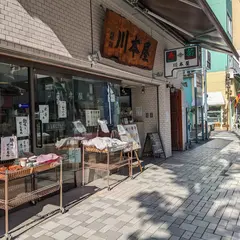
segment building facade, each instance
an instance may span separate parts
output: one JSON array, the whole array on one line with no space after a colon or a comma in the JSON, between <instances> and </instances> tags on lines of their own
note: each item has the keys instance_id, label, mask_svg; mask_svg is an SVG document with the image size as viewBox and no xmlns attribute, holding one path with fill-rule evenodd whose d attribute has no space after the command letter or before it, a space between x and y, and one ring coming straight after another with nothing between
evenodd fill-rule
<instances>
[{"instance_id":1,"label":"building facade","mask_svg":"<svg viewBox=\"0 0 240 240\"><path fill-rule=\"evenodd\" d=\"M2 136L18 135L19 154L30 151L37 154L56 152L55 143L64 138L79 135L79 130L75 123L80 120L85 127L87 136L92 137L97 135L96 118L107 119L110 129L115 129L118 124L137 123L142 146L143 147L147 132L160 132L167 158L172 155L170 91L166 83L171 83L181 93L182 72L175 78L167 81L163 76L164 68L164 50L183 46L172 35L149 20L124 1L88 0L75 1L53 0L38 0L34 1L14 0L0 1L0 71L1 103L0 130ZM115 59L107 59L102 56L104 25L107 9L119 14L157 41L153 68L150 70L118 63ZM186 140L185 109L181 109L181 144L180 148L184 149ZM27 119L29 126L28 132L23 134L19 133L18 119ZM185 102L183 94L181 101ZM125 93L130 91L130 95Z\"/></svg>"},{"instance_id":2,"label":"building facade","mask_svg":"<svg viewBox=\"0 0 240 240\"><path fill-rule=\"evenodd\" d=\"M208 113L209 121L216 123L217 126L231 128L236 120L236 113L234 105L234 99L236 98L238 89L238 79L236 75L239 71L239 60L227 54L214 52L212 50L211 54L212 64L211 68L208 72L207 76L207 80L208 84L207 89L209 97L209 109ZM237 49L237 41L239 28L237 23L238 17L237 10L239 7L239 1L233 1L229 0L223 1L213 0L209 0L208 2L222 26L225 31ZM227 79L230 77L230 80Z\"/></svg>"}]
</instances>

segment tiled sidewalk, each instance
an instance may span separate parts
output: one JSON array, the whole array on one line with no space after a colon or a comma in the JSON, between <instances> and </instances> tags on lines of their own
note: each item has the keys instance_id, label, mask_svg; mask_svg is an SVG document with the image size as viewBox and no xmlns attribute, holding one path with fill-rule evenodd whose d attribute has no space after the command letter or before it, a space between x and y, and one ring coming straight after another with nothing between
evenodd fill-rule
<instances>
[{"instance_id":1,"label":"tiled sidewalk","mask_svg":"<svg viewBox=\"0 0 240 240\"><path fill-rule=\"evenodd\" d=\"M107 239L112 240L119 239L123 240L128 239L168 239L215 240L240 239L240 223L239 219L240 209L240 189L238 176L225 176L224 171L231 163L240 162L240 155L239 140L234 134L223 132L216 135L214 139L190 151L175 154L173 158L168 159L163 165L149 164L144 172L133 180L128 179L110 191L103 190L95 194L73 207L65 214L58 214L40 223L33 228L19 235L17 239L61 240L88 239Z\"/></svg>"}]
</instances>

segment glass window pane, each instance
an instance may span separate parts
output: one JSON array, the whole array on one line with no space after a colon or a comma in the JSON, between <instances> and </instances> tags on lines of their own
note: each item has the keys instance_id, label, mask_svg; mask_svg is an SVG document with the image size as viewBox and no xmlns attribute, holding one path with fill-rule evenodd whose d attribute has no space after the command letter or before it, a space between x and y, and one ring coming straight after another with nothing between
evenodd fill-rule
<instances>
[{"instance_id":1,"label":"glass window pane","mask_svg":"<svg viewBox=\"0 0 240 240\"><path fill-rule=\"evenodd\" d=\"M120 87L119 85L106 82L80 78L81 77L73 77L74 93L74 99L75 115L74 113L75 120L80 120L86 127L87 133L96 133L98 125L97 122L98 119L107 120L110 129L115 128L118 123L119 125L120 113L119 99L120 93Z\"/></svg>"},{"instance_id":2,"label":"glass window pane","mask_svg":"<svg viewBox=\"0 0 240 240\"><path fill-rule=\"evenodd\" d=\"M23 152L29 152L30 143L29 138L30 133L29 128L29 93L28 70L26 67L17 66L12 64L4 63L0 63L0 136L10 136L15 135L18 139L18 144L19 156L23 155Z\"/></svg>"}]
</instances>

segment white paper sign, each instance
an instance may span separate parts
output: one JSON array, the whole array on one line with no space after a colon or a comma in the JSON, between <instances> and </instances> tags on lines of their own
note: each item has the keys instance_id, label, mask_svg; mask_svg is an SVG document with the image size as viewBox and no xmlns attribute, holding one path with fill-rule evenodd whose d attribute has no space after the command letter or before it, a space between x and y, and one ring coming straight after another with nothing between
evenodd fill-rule
<instances>
[{"instance_id":1,"label":"white paper sign","mask_svg":"<svg viewBox=\"0 0 240 240\"><path fill-rule=\"evenodd\" d=\"M18 151L19 155L23 155L24 153L29 152L30 148L29 147L29 139L26 139L22 140L18 140Z\"/></svg>"},{"instance_id":2,"label":"white paper sign","mask_svg":"<svg viewBox=\"0 0 240 240\"><path fill-rule=\"evenodd\" d=\"M142 115L142 107L136 107L136 116L138 117L142 117L143 113Z\"/></svg>"},{"instance_id":3,"label":"white paper sign","mask_svg":"<svg viewBox=\"0 0 240 240\"><path fill-rule=\"evenodd\" d=\"M28 116L26 117L16 117L16 125L17 133L17 137L28 137L29 135L29 118Z\"/></svg>"},{"instance_id":4,"label":"white paper sign","mask_svg":"<svg viewBox=\"0 0 240 240\"><path fill-rule=\"evenodd\" d=\"M177 70L184 69L189 69L199 67L201 66L201 62L200 51L198 46L191 46L189 47L185 47L176 49L166 50L165 53L165 77L174 77L174 71L176 72Z\"/></svg>"},{"instance_id":5,"label":"white paper sign","mask_svg":"<svg viewBox=\"0 0 240 240\"><path fill-rule=\"evenodd\" d=\"M126 135L127 133L127 132L123 126L124 125L117 125L117 127L119 135Z\"/></svg>"},{"instance_id":6,"label":"white paper sign","mask_svg":"<svg viewBox=\"0 0 240 240\"><path fill-rule=\"evenodd\" d=\"M86 126L88 127L93 126L97 126L98 124L98 120L100 117L100 111L98 110L85 110L86 120Z\"/></svg>"},{"instance_id":7,"label":"white paper sign","mask_svg":"<svg viewBox=\"0 0 240 240\"><path fill-rule=\"evenodd\" d=\"M66 101L59 101L58 104L58 117L61 118L67 118L67 108Z\"/></svg>"},{"instance_id":8,"label":"white paper sign","mask_svg":"<svg viewBox=\"0 0 240 240\"><path fill-rule=\"evenodd\" d=\"M49 123L49 106L47 105L39 105L39 109L40 119L42 122L43 123Z\"/></svg>"},{"instance_id":9,"label":"white paper sign","mask_svg":"<svg viewBox=\"0 0 240 240\"><path fill-rule=\"evenodd\" d=\"M80 120L76 121L73 122L74 126L79 133L85 133L86 132L86 128L85 127Z\"/></svg>"},{"instance_id":10,"label":"white paper sign","mask_svg":"<svg viewBox=\"0 0 240 240\"><path fill-rule=\"evenodd\" d=\"M140 138L139 137L138 130L136 124L132 124L128 125L124 125L125 130L130 134L131 138L135 141L139 148L141 148Z\"/></svg>"},{"instance_id":11,"label":"white paper sign","mask_svg":"<svg viewBox=\"0 0 240 240\"><path fill-rule=\"evenodd\" d=\"M108 129L106 120L98 120L98 124L100 125L102 132L107 133L109 133L109 129Z\"/></svg>"},{"instance_id":12,"label":"white paper sign","mask_svg":"<svg viewBox=\"0 0 240 240\"><path fill-rule=\"evenodd\" d=\"M17 140L17 137L15 136L10 136L8 137L2 137L1 140L1 160L9 160L18 158Z\"/></svg>"}]
</instances>

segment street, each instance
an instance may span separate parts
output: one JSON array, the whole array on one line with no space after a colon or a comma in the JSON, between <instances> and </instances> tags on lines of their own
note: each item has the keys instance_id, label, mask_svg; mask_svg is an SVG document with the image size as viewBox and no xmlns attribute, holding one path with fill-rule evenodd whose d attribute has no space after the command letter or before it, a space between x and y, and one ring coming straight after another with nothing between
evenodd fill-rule
<instances>
[{"instance_id":1,"label":"street","mask_svg":"<svg viewBox=\"0 0 240 240\"><path fill-rule=\"evenodd\" d=\"M105 189L95 194L71 208L64 214L59 213L19 235L16 239L40 239L45 240L56 239L60 240L89 239L107 239L111 240L118 239L168 239L215 240L240 239L240 223L239 219L240 207L240 193L239 180L240 174L235 171L233 175L227 172L230 165L240 161L239 150L239 139L235 134L224 132L214 133L211 140L188 151L175 153L173 157L160 165L152 163L147 165L145 171L132 180L128 179L109 191Z\"/></svg>"}]
</instances>

